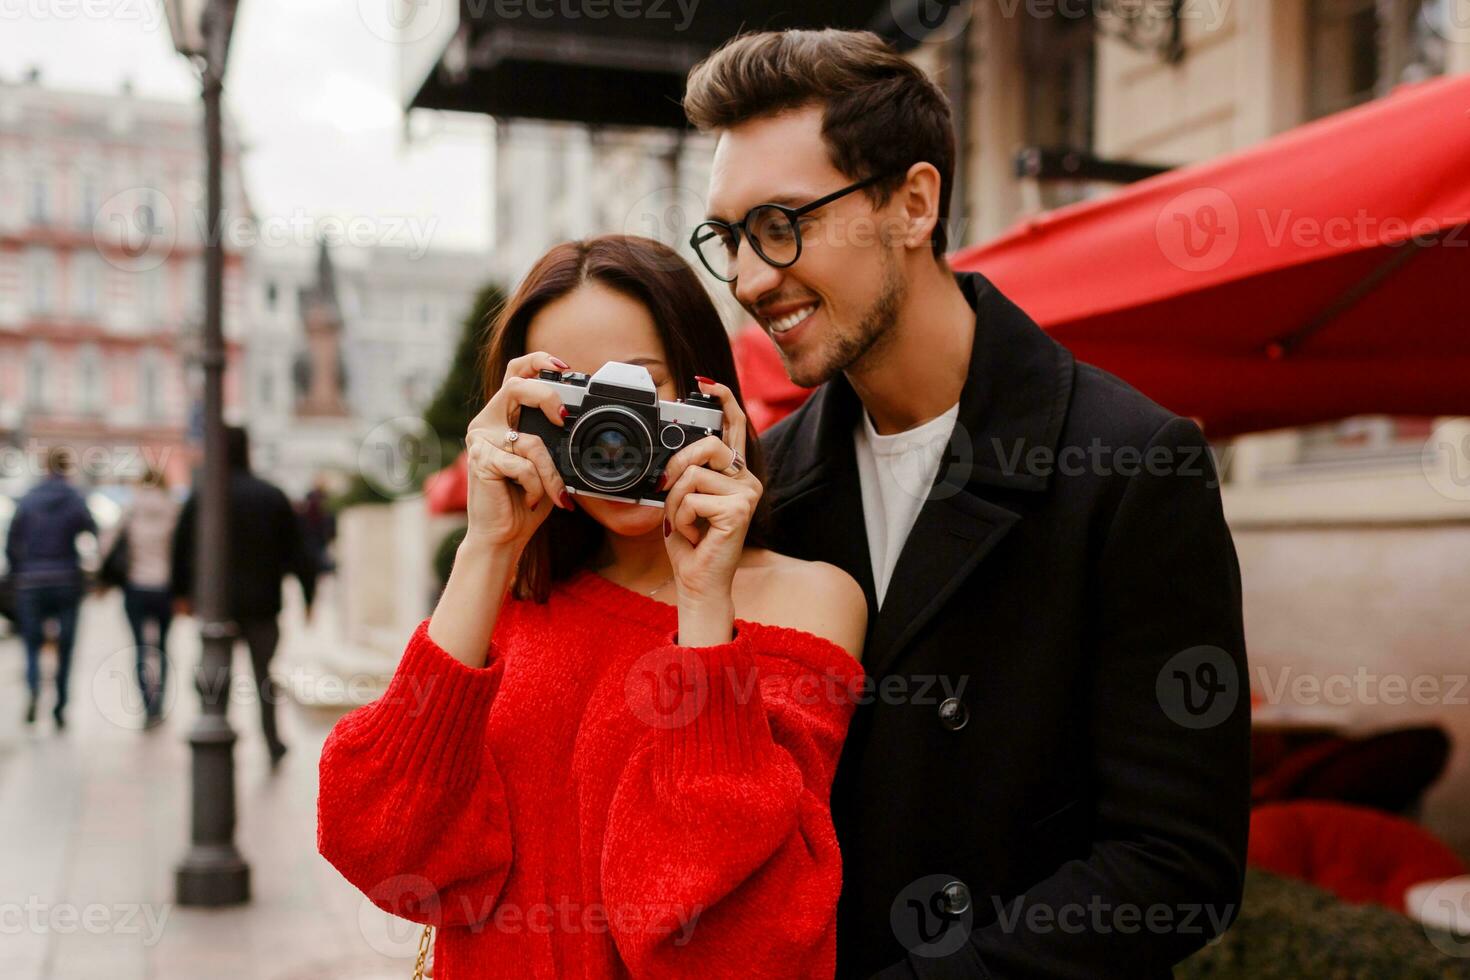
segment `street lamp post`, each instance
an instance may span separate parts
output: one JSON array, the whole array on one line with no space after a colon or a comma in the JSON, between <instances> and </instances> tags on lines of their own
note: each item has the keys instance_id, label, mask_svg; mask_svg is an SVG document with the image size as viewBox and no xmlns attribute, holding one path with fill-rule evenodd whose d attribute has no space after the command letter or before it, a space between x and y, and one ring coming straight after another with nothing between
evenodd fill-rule
<instances>
[{"instance_id":1,"label":"street lamp post","mask_svg":"<svg viewBox=\"0 0 1470 980\"><path fill-rule=\"evenodd\" d=\"M235 627L226 609L228 470L223 419L223 375L226 364L222 323L224 253L221 233L223 202L222 84L237 0L163 0L175 47L199 68L202 85L207 166L207 224L205 250L205 314L199 358L203 370L204 462L197 509L195 612L200 624L202 652L197 678L202 708L189 734L192 759L191 845L176 870L177 900L183 906L219 906L243 903L249 900L250 869L234 843L236 807L233 749L236 738L227 715Z\"/></svg>"}]
</instances>

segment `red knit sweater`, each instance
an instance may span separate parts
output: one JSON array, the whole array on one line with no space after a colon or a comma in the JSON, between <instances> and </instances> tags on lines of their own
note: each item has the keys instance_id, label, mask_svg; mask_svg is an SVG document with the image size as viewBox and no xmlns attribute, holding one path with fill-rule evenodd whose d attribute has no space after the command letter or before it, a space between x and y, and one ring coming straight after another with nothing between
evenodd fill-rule
<instances>
[{"instance_id":1,"label":"red knit sweater","mask_svg":"<svg viewBox=\"0 0 1470 980\"><path fill-rule=\"evenodd\" d=\"M384 696L342 718L324 745L320 766L318 850L377 905L401 917L437 925L435 980L510 978L831 977L835 968L835 913L842 868L829 808L830 782L864 672L844 649L811 633L738 620L732 642L708 647L676 646L677 609L584 570L555 588L547 604L507 600L496 626L486 667L468 668L429 640L426 622L415 633Z\"/></svg>"}]
</instances>

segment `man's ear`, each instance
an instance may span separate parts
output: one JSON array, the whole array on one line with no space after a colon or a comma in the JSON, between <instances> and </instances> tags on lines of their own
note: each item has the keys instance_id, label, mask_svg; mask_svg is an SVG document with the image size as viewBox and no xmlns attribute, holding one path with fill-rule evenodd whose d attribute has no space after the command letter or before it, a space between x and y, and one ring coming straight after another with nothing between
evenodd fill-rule
<instances>
[{"instance_id":1,"label":"man's ear","mask_svg":"<svg viewBox=\"0 0 1470 980\"><path fill-rule=\"evenodd\" d=\"M926 162L917 162L910 167L904 180L894 192L897 206L896 215L899 219L902 243L906 248L931 250L938 219L941 188L941 179L936 167Z\"/></svg>"}]
</instances>

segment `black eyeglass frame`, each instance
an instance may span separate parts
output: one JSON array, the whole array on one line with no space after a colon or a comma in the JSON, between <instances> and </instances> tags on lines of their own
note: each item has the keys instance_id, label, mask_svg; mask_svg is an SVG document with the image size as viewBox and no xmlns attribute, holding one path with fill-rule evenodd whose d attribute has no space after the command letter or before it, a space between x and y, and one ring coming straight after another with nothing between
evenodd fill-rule
<instances>
[{"instance_id":1,"label":"black eyeglass frame","mask_svg":"<svg viewBox=\"0 0 1470 980\"><path fill-rule=\"evenodd\" d=\"M694 228L689 239L689 244L707 270L722 282L733 283L739 274L726 278L713 268L700 248L701 241L708 241L708 236L702 240L699 234L709 226L726 229L734 238L734 248L737 253L741 236L751 243L752 248L761 260L774 268L787 268L795 264L801 256L803 247L799 219L807 214L850 194L893 177L898 174L879 174L856 182L798 208L791 208L777 203L766 203L753 206L740 221L732 223L714 219L706 219ZM786 217L791 227L795 241L795 254L789 261L778 262L767 256L760 245L758 236L750 234L748 224L752 215L763 208L777 209Z\"/></svg>"}]
</instances>

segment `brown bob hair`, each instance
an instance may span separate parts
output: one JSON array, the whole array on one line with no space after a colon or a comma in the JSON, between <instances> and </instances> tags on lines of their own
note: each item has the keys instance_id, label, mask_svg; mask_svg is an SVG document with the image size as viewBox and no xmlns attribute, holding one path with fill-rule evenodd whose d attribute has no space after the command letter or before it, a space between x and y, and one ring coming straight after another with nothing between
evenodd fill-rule
<instances>
[{"instance_id":1,"label":"brown bob hair","mask_svg":"<svg viewBox=\"0 0 1470 980\"><path fill-rule=\"evenodd\" d=\"M697 390L696 374L727 384L743 411L744 405L729 338L716 308L694 270L673 250L654 240L635 236L606 235L556 245L535 264L503 307L493 317L484 358L484 389L489 396L501 388L509 361L527 353L527 335L532 320L544 307L589 282L596 282L641 303L650 314L664 350L664 356L680 395ZM568 512L555 507L522 552L513 587L515 597L545 602L555 581L566 578L586 565L602 544L606 529L579 508ZM765 546L769 522L767 502L762 497L746 537L747 546ZM750 472L764 483L765 468L757 433L748 426L745 455Z\"/></svg>"},{"instance_id":2,"label":"brown bob hair","mask_svg":"<svg viewBox=\"0 0 1470 980\"><path fill-rule=\"evenodd\" d=\"M937 221L930 247L941 262L947 249L946 217L949 213L956 147L951 108L942 91L921 70L874 33L868 31L793 29L742 34L728 41L690 70L683 105L691 125L706 132L813 104L823 105L822 137L834 167L855 181L886 174L895 175L864 190L876 207L885 205L911 165L923 161L934 165L941 179Z\"/></svg>"}]
</instances>

